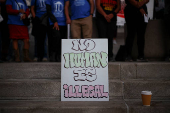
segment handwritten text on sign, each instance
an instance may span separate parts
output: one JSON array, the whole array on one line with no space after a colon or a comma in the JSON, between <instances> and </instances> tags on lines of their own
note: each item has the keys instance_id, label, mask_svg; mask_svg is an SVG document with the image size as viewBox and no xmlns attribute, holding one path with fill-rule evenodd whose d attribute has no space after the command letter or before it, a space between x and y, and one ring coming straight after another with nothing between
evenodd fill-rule
<instances>
[{"instance_id":1,"label":"handwritten text on sign","mask_svg":"<svg viewBox=\"0 0 170 113\"><path fill-rule=\"evenodd\" d=\"M62 69L62 77L61 75L62 80L61 97L62 101L69 101L67 100L74 101L108 101L109 97L108 88L108 63L107 56L108 58L107 45L107 40L105 39L82 39L74 40L76 39L72 39L70 40L62 40Z\"/></svg>"}]
</instances>

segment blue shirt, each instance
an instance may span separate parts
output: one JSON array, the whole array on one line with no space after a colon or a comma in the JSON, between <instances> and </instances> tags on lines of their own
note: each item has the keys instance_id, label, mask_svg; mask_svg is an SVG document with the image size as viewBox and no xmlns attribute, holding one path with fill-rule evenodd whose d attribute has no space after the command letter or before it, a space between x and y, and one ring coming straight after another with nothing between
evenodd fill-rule
<instances>
[{"instance_id":1,"label":"blue shirt","mask_svg":"<svg viewBox=\"0 0 170 113\"><path fill-rule=\"evenodd\" d=\"M31 0L31 6L37 7L36 8L36 13L35 11L36 16L40 18L42 15L46 13L46 3L45 5L46 0L36 0L36 6L35 4L35 0Z\"/></svg>"},{"instance_id":2,"label":"blue shirt","mask_svg":"<svg viewBox=\"0 0 170 113\"><path fill-rule=\"evenodd\" d=\"M53 15L56 17L58 25L62 26L66 26L66 19L64 11L65 1L66 0L47 0L46 3L47 4L51 6L51 10ZM49 21L50 25L51 25L55 24L49 19Z\"/></svg>"},{"instance_id":3,"label":"blue shirt","mask_svg":"<svg viewBox=\"0 0 170 113\"><path fill-rule=\"evenodd\" d=\"M71 20L79 19L80 18L84 18L90 16L90 4L88 0L67 0L70 2L71 10Z\"/></svg>"},{"instance_id":4,"label":"blue shirt","mask_svg":"<svg viewBox=\"0 0 170 113\"><path fill-rule=\"evenodd\" d=\"M14 1L16 0L7 0L6 3L6 5L12 5L12 9L16 10L20 10L20 8L25 10L25 12L27 8L28 8L26 4L27 3L22 0L17 0L18 4ZM22 14L14 15L8 14L8 20L7 24L22 25L24 25L22 20L20 19L20 15ZM18 5L19 3L20 7Z\"/></svg>"}]
</instances>

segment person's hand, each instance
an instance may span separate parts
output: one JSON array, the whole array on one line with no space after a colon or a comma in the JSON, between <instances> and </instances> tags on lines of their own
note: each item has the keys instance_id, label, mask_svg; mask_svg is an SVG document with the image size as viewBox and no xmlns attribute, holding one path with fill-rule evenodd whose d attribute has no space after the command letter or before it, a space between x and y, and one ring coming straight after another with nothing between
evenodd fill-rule
<instances>
[{"instance_id":1,"label":"person's hand","mask_svg":"<svg viewBox=\"0 0 170 113\"><path fill-rule=\"evenodd\" d=\"M59 27L57 22L55 22L54 25L53 29L59 30Z\"/></svg>"},{"instance_id":2,"label":"person's hand","mask_svg":"<svg viewBox=\"0 0 170 113\"><path fill-rule=\"evenodd\" d=\"M103 16L105 17L106 21L110 23L111 21L110 17L107 15Z\"/></svg>"},{"instance_id":3,"label":"person's hand","mask_svg":"<svg viewBox=\"0 0 170 113\"><path fill-rule=\"evenodd\" d=\"M22 20L26 18L26 14L23 14L21 18Z\"/></svg>"},{"instance_id":4,"label":"person's hand","mask_svg":"<svg viewBox=\"0 0 170 113\"><path fill-rule=\"evenodd\" d=\"M146 15L146 13L142 7L140 10L140 11L142 15L143 17L145 13Z\"/></svg>"},{"instance_id":5,"label":"person's hand","mask_svg":"<svg viewBox=\"0 0 170 113\"><path fill-rule=\"evenodd\" d=\"M66 24L71 24L71 19L69 17L66 21Z\"/></svg>"},{"instance_id":6,"label":"person's hand","mask_svg":"<svg viewBox=\"0 0 170 113\"><path fill-rule=\"evenodd\" d=\"M150 0L145 0L145 3L148 3L149 1Z\"/></svg>"},{"instance_id":7,"label":"person's hand","mask_svg":"<svg viewBox=\"0 0 170 113\"><path fill-rule=\"evenodd\" d=\"M110 19L110 20L115 16L113 14L109 14L108 16Z\"/></svg>"},{"instance_id":8,"label":"person's hand","mask_svg":"<svg viewBox=\"0 0 170 113\"><path fill-rule=\"evenodd\" d=\"M25 13L24 9L20 9L19 12L20 13Z\"/></svg>"}]
</instances>

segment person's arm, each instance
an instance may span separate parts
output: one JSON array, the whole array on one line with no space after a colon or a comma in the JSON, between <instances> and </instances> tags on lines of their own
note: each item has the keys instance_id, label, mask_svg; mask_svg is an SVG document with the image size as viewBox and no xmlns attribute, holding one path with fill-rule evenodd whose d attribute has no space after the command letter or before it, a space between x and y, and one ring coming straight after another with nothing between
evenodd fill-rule
<instances>
[{"instance_id":1,"label":"person's arm","mask_svg":"<svg viewBox=\"0 0 170 113\"><path fill-rule=\"evenodd\" d=\"M23 14L21 18L24 19L27 17L28 17L28 16L30 13L29 9L27 8L24 14Z\"/></svg>"},{"instance_id":2,"label":"person's arm","mask_svg":"<svg viewBox=\"0 0 170 113\"><path fill-rule=\"evenodd\" d=\"M100 5L101 0L95 0L96 4L96 8L100 14L104 16L105 18L107 15L104 11Z\"/></svg>"},{"instance_id":3,"label":"person's arm","mask_svg":"<svg viewBox=\"0 0 170 113\"><path fill-rule=\"evenodd\" d=\"M53 30L55 27L57 31L58 29L59 31L59 28L56 17L52 14L51 7L50 5L46 4L46 7L48 16L50 19L54 24Z\"/></svg>"},{"instance_id":4,"label":"person's arm","mask_svg":"<svg viewBox=\"0 0 170 113\"><path fill-rule=\"evenodd\" d=\"M133 0L128 0L130 4L131 4L137 8L141 8L141 7L149 2L149 0L144 0L140 2Z\"/></svg>"},{"instance_id":5,"label":"person's arm","mask_svg":"<svg viewBox=\"0 0 170 113\"><path fill-rule=\"evenodd\" d=\"M104 16L104 18L108 21L106 22L110 22L110 18L108 16L104 11L100 5L101 0L95 0L96 4L96 8L99 13Z\"/></svg>"},{"instance_id":6,"label":"person's arm","mask_svg":"<svg viewBox=\"0 0 170 113\"><path fill-rule=\"evenodd\" d=\"M31 13L33 18L35 18L36 13L35 15L35 9L34 11L35 7L36 6L31 6Z\"/></svg>"},{"instance_id":7,"label":"person's arm","mask_svg":"<svg viewBox=\"0 0 170 113\"><path fill-rule=\"evenodd\" d=\"M57 22L57 21L56 17L52 14L51 7L50 5L46 4L46 8L48 16L53 23Z\"/></svg>"},{"instance_id":8,"label":"person's arm","mask_svg":"<svg viewBox=\"0 0 170 113\"><path fill-rule=\"evenodd\" d=\"M90 14L93 18L94 7L94 3L93 0L89 0L90 6Z\"/></svg>"},{"instance_id":9,"label":"person's arm","mask_svg":"<svg viewBox=\"0 0 170 113\"><path fill-rule=\"evenodd\" d=\"M27 17L28 17L30 13L29 8L27 8L25 12L26 16Z\"/></svg>"},{"instance_id":10,"label":"person's arm","mask_svg":"<svg viewBox=\"0 0 170 113\"><path fill-rule=\"evenodd\" d=\"M6 9L8 14L17 15L20 13L25 13L25 11L23 9L17 10L12 9L12 5L6 5Z\"/></svg>"},{"instance_id":11,"label":"person's arm","mask_svg":"<svg viewBox=\"0 0 170 113\"><path fill-rule=\"evenodd\" d=\"M139 12L140 11L142 15L143 17L145 13L146 16L146 13L143 8L140 8Z\"/></svg>"},{"instance_id":12,"label":"person's arm","mask_svg":"<svg viewBox=\"0 0 170 113\"><path fill-rule=\"evenodd\" d=\"M120 0L117 0L117 7L114 11L114 13L118 14L117 13L121 10L121 5Z\"/></svg>"},{"instance_id":13,"label":"person's arm","mask_svg":"<svg viewBox=\"0 0 170 113\"><path fill-rule=\"evenodd\" d=\"M69 1L66 1L65 4L65 10L66 22L67 24L71 24L71 20L69 14Z\"/></svg>"},{"instance_id":14,"label":"person's arm","mask_svg":"<svg viewBox=\"0 0 170 113\"><path fill-rule=\"evenodd\" d=\"M120 0L117 0L117 8L112 12L114 13L109 14L109 18L111 19L115 16L117 16L117 13L120 11L121 7Z\"/></svg>"}]
</instances>

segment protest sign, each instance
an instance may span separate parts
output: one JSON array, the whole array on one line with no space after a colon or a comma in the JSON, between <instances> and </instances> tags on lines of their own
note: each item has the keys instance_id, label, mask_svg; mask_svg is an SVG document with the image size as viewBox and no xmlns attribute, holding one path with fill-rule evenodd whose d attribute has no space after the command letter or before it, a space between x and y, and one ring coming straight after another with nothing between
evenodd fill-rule
<instances>
[{"instance_id":1,"label":"protest sign","mask_svg":"<svg viewBox=\"0 0 170 113\"><path fill-rule=\"evenodd\" d=\"M108 70L108 43L107 39L62 39L62 49L61 76L61 101L109 101Z\"/></svg>"}]
</instances>

